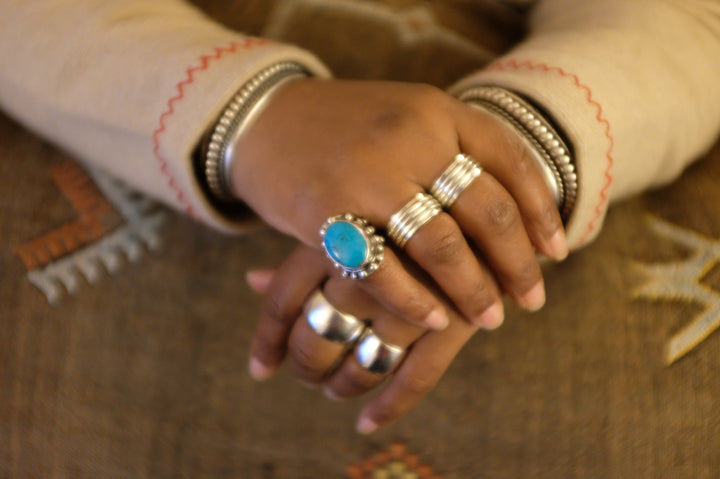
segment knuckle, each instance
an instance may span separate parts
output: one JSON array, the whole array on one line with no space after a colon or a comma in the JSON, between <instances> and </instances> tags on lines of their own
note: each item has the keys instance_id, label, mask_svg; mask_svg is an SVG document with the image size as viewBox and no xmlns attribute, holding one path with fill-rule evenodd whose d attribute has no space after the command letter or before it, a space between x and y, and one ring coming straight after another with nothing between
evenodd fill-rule
<instances>
[{"instance_id":1,"label":"knuckle","mask_svg":"<svg viewBox=\"0 0 720 479\"><path fill-rule=\"evenodd\" d=\"M518 175L525 176L535 168L535 160L529 148L524 144L519 135L514 129L503 127L497 131L498 139L498 152L503 159L508 162L513 173Z\"/></svg>"},{"instance_id":2,"label":"knuckle","mask_svg":"<svg viewBox=\"0 0 720 479\"><path fill-rule=\"evenodd\" d=\"M555 205L554 201L548 200L541 208L538 218L541 230L548 237L552 236L558 229L562 228L562 222L559 215L557 206Z\"/></svg>"},{"instance_id":3,"label":"knuckle","mask_svg":"<svg viewBox=\"0 0 720 479\"><path fill-rule=\"evenodd\" d=\"M511 231L518 221L518 214L517 207L509 200L504 199L493 201L486 206L485 212L487 222L493 233L501 235Z\"/></svg>"},{"instance_id":4,"label":"knuckle","mask_svg":"<svg viewBox=\"0 0 720 479\"><path fill-rule=\"evenodd\" d=\"M420 102L427 102L432 105L436 103L438 99L444 98L447 96L445 92L439 88L429 84L425 83L418 83L412 85L413 90L416 97Z\"/></svg>"},{"instance_id":5,"label":"knuckle","mask_svg":"<svg viewBox=\"0 0 720 479\"><path fill-rule=\"evenodd\" d=\"M395 315L407 321L418 323L422 322L427 315L433 310L434 305L429 299L425 291L418 285L400 281L392 281L386 284L391 284L394 286L377 291L372 291L373 296L382 295L384 305Z\"/></svg>"},{"instance_id":6,"label":"knuckle","mask_svg":"<svg viewBox=\"0 0 720 479\"><path fill-rule=\"evenodd\" d=\"M514 289L518 289L522 292L525 292L533 286L540 280L541 276L539 265L534 257L531 256L525 259L520 263L513 276L514 283L518 286Z\"/></svg>"},{"instance_id":7,"label":"knuckle","mask_svg":"<svg viewBox=\"0 0 720 479\"><path fill-rule=\"evenodd\" d=\"M318 379L322 377L324 373L324 364L321 358L310 348L303 344L301 345L291 343L289 351L293 368L298 376L307 379Z\"/></svg>"},{"instance_id":8,"label":"knuckle","mask_svg":"<svg viewBox=\"0 0 720 479\"><path fill-rule=\"evenodd\" d=\"M421 371L409 373L399 378L401 387L408 395L415 397L423 396L433 389L436 383L433 365L429 365Z\"/></svg>"},{"instance_id":9,"label":"knuckle","mask_svg":"<svg viewBox=\"0 0 720 479\"><path fill-rule=\"evenodd\" d=\"M252 352L254 356L266 361L273 361L273 362L281 356L280 345L269 337L265 335L256 335L252 344Z\"/></svg>"},{"instance_id":10,"label":"knuckle","mask_svg":"<svg viewBox=\"0 0 720 479\"><path fill-rule=\"evenodd\" d=\"M464 237L456 231L446 231L432 241L430 245L430 255L434 262L445 264L454 264L458 262L464 249L465 243Z\"/></svg>"},{"instance_id":11,"label":"knuckle","mask_svg":"<svg viewBox=\"0 0 720 479\"><path fill-rule=\"evenodd\" d=\"M283 302L277 294L268 294L263 302L263 312L275 323L287 324L288 321L283 306Z\"/></svg>"},{"instance_id":12,"label":"knuckle","mask_svg":"<svg viewBox=\"0 0 720 479\"><path fill-rule=\"evenodd\" d=\"M526 176L532 172L536 172L535 159L530 151L526 146L522 144L519 138L512 138L510 141L508 146L511 160L511 166L514 174L521 176Z\"/></svg>"},{"instance_id":13,"label":"knuckle","mask_svg":"<svg viewBox=\"0 0 720 479\"><path fill-rule=\"evenodd\" d=\"M370 130L374 132L374 135L378 137L393 136L393 133L404 128L413 118L413 112L406 105L399 103L390 103L381 108L370 120Z\"/></svg>"},{"instance_id":14,"label":"knuckle","mask_svg":"<svg viewBox=\"0 0 720 479\"><path fill-rule=\"evenodd\" d=\"M432 305L425 301L423 293L418 292L409 292L398 305L398 309L397 313L402 317L413 322L420 323L429 315L432 310Z\"/></svg>"},{"instance_id":15,"label":"knuckle","mask_svg":"<svg viewBox=\"0 0 720 479\"><path fill-rule=\"evenodd\" d=\"M465 298L465 304L469 305L475 314L479 314L483 312L498 300L498 296L496 290L487 280L479 280Z\"/></svg>"}]
</instances>

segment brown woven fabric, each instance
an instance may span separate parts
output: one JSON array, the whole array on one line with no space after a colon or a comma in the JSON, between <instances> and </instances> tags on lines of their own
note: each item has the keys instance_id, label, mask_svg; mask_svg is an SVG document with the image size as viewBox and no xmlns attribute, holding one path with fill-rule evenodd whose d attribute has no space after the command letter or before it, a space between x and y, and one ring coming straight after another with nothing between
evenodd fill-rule
<instances>
[{"instance_id":1,"label":"brown woven fabric","mask_svg":"<svg viewBox=\"0 0 720 479\"><path fill-rule=\"evenodd\" d=\"M638 288L648 282L646 265L680 262L666 278L682 284L681 263L692 257L690 248L654 227L668 224L671 231L718 243L720 234L720 146L672 185L612 207L600 239L562 264L546 267L548 305L533 316L511 309L507 323L495 332L478 334L461 353L436 390L399 424L370 437L357 436L352 427L362 399L336 403L298 385L287 372L265 384L254 383L246 373L247 350L259 304L242 281L246 268L278 262L294 243L270 230L242 238L224 237L169 212L160 234L165 246L157 254L146 251L132 264L122 252L116 274L102 273L93 286L80 275L75 295L64 294L54 307L28 279L26 264L15 250L79 218L80 213L53 182L49 171L68 157L4 117L0 117L0 424L0 478L240 478L247 479L342 478L347 468L400 440L445 478L716 478L720 469L720 379L720 332L716 332L671 366L665 365L664 350L669 340L703 311L702 298L637 297ZM366 75L415 78L442 84L450 79L440 62L446 59L453 74L483 60L460 49L455 57L441 40L436 46L423 45L436 70L395 70L390 59ZM246 7L233 7L219 1L206 3L209 13L224 18L248 14L260 33L272 2L243 2ZM698 272L697 282L720 304L720 265ZM460 18L464 2L431 2L439 19ZM294 38L316 38L318 25L299 21ZM360 76L360 66L345 64L347 76ZM323 15L340 15L330 8Z\"/></svg>"}]
</instances>

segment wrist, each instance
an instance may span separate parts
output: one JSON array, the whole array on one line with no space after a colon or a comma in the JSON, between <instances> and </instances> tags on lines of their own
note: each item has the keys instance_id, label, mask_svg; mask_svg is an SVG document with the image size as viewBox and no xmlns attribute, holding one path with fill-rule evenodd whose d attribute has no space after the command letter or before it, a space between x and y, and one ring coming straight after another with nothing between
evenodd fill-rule
<instances>
[{"instance_id":1,"label":"wrist","mask_svg":"<svg viewBox=\"0 0 720 479\"><path fill-rule=\"evenodd\" d=\"M309 76L308 70L298 63L292 62L282 62L267 67L244 84L226 105L203 139L197 159L196 172L204 189L212 202L223 209L230 205L240 203L241 197L233 186L232 175L232 163L237 160L236 147L256 119L266 107L278 90L291 81Z\"/></svg>"}]
</instances>

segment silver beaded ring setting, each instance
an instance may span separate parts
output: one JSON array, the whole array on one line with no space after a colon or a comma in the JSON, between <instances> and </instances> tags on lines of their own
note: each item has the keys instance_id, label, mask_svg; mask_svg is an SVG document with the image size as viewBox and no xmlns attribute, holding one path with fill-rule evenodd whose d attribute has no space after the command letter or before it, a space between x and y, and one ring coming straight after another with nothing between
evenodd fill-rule
<instances>
[{"instance_id":1,"label":"silver beaded ring setting","mask_svg":"<svg viewBox=\"0 0 720 479\"><path fill-rule=\"evenodd\" d=\"M348 277L352 279L364 279L378 269L384 257L384 237L377 234L375 228L365 219L348 213L328 218L322 226L319 233L322 240L321 244L327 256L333 263L335 267L341 270L343 277Z\"/></svg>"}]
</instances>

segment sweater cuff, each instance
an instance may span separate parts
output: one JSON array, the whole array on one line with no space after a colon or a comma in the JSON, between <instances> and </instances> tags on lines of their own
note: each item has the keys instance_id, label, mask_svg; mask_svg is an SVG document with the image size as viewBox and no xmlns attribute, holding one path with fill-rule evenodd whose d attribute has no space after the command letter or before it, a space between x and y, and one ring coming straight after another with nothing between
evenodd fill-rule
<instances>
[{"instance_id":1,"label":"sweater cuff","mask_svg":"<svg viewBox=\"0 0 720 479\"><path fill-rule=\"evenodd\" d=\"M276 63L289 61L301 64L314 76L329 77L331 73L315 56L298 48L253 38L240 38L236 41L216 48L188 67L178 82L176 91L171 93L153 136L155 155L169 187L166 191L166 202L198 221L221 231L238 233L256 227L259 221L242 208L221 211L215 207L203 190L195 171L193 156L203 136L211 126L232 96L249 80L259 72ZM172 161L173 157L182 161Z\"/></svg>"}]
</instances>

